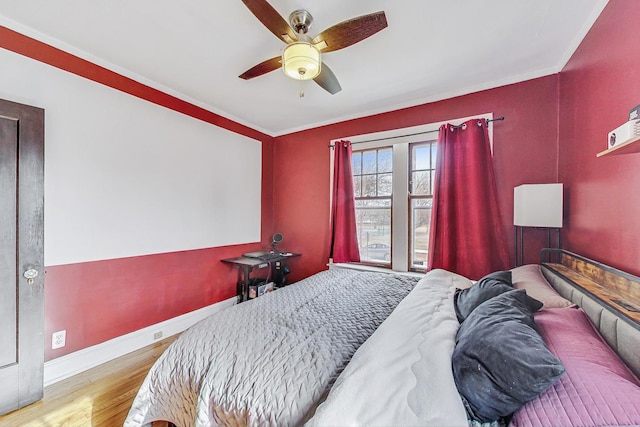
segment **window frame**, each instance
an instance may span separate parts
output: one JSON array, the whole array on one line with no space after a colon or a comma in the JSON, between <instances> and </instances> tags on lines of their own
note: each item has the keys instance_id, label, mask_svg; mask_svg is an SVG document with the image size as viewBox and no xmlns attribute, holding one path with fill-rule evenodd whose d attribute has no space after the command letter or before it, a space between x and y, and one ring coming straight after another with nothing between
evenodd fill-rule
<instances>
[{"instance_id":1,"label":"window frame","mask_svg":"<svg viewBox=\"0 0 640 427\"><path fill-rule=\"evenodd\" d=\"M413 257L415 253L415 242L413 230L414 214L412 204L414 200L433 200L433 184L435 177L436 160L433 156L433 151L432 147L435 146L437 151L437 134L435 138L431 138L421 141L408 144L409 151L408 184L407 191L408 195L407 200L407 208L409 213L408 220L408 267L409 271L423 272L427 270L428 252L429 243L427 241L427 260L423 266L419 266L415 265ZM412 172L417 171L430 171L430 194L414 194L412 190L413 179ZM429 161L429 169L413 169L413 148L417 146L430 146Z\"/></svg>"},{"instance_id":2,"label":"window frame","mask_svg":"<svg viewBox=\"0 0 640 427\"><path fill-rule=\"evenodd\" d=\"M391 173L393 178L393 164L391 172L384 171L380 172L379 152L382 151L390 150L393 159L393 148L390 144L384 146L369 148L360 148L352 149L352 153L361 153L360 174L353 172L353 176L361 176L360 189L360 196L355 195L356 206L359 200L377 201L382 200L389 200L390 222L390 235L393 236L393 187L390 195L379 196L379 181L380 175ZM376 152L376 169L374 173L365 173L364 168L364 152ZM363 195L363 189L365 184L363 178L365 176L375 175L376 187L376 195ZM386 268L391 268L391 256L388 262L381 260L378 262L370 258L366 260L361 259L360 264ZM393 255L393 245L390 240L390 254ZM360 247L362 247L362 243L359 238ZM355 194L355 186L354 191Z\"/></svg>"}]
</instances>

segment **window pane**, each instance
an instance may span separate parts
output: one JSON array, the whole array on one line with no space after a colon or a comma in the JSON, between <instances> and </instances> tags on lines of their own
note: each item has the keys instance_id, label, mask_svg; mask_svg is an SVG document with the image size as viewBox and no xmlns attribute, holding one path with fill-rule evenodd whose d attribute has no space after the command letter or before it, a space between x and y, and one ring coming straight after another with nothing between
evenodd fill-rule
<instances>
[{"instance_id":1,"label":"window pane","mask_svg":"<svg viewBox=\"0 0 640 427\"><path fill-rule=\"evenodd\" d=\"M412 168L413 170L428 169L430 168L431 161L430 158L431 147L428 145L423 145L421 146L413 146L413 155Z\"/></svg>"},{"instance_id":2,"label":"window pane","mask_svg":"<svg viewBox=\"0 0 640 427\"><path fill-rule=\"evenodd\" d=\"M411 240L412 244L411 253L411 263L412 267L421 268L426 268L427 264L428 247L429 243L429 235L431 215L432 199L413 199L411 203Z\"/></svg>"},{"instance_id":3,"label":"window pane","mask_svg":"<svg viewBox=\"0 0 640 427\"><path fill-rule=\"evenodd\" d=\"M378 196L392 196L392 173L386 173L378 175Z\"/></svg>"},{"instance_id":4,"label":"window pane","mask_svg":"<svg viewBox=\"0 0 640 427\"><path fill-rule=\"evenodd\" d=\"M360 176L354 176L354 191L355 197L360 197L361 195L361 191L362 177Z\"/></svg>"},{"instance_id":5,"label":"window pane","mask_svg":"<svg viewBox=\"0 0 640 427\"><path fill-rule=\"evenodd\" d=\"M388 149L382 149L378 151L378 172L381 173L388 172L392 172L392 151L389 147Z\"/></svg>"},{"instance_id":6,"label":"window pane","mask_svg":"<svg viewBox=\"0 0 640 427\"><path fill-rule=\"evenodd\" d=\"M368 208L391 208L391 199L383 198L385 199L364 199L356 200L356 209L363 208L361 209Z\"/></svg>"},{"instance_id":7,"label":"window pane","mask_svg":"<svg viewBox=\"0 0 640 427\"><path fill-rule=\"evenodd\" d=\"M434 187L435 170L431 170L433 171L430 171L430 181L431 193L429 194L433 195Z\"/></svg>"},{"instance_id":8,"label":"window pane","mask_svg":"<svg viewBox=\"0 0 640 427\"><path fill-rule=\"evenodd\" d=\"M356 208L356 217L361 261L389 264L391 257L391 208Z\"/></svg>"},{"instance_id":9,"label":"window pane","mask_svg":"<svg viewBox=\"0 0 640 427\"><path fill-rule=\"evenodd\" d=\"M434 142L431 146L431 169L436 169L437 148L437 144L435 143Z\"/></svg>"},{"instance_id":10,"label":"window pane","mask_svg":"<svg viewBox=\"0 0 640 427\"><path fill-rule=\"evenodd\" d=\"M412 173L411 194L414 195L431 195L431 173L428 171L421 171Z\"/></svg>"},{"instance_id":11,"label":"window pane","mask_svg":"<svg viewBox=\"0 0 640 427\"><path fill-rule=\"evenodd\" d=\"M362 172L361 165L361 161L362 157L360 153L356 153L352 153L352 173L355 175L360 175Z\"/></svg>"},{"instance_id":12,"label":"window pane","mask_svg":"<svg viewBox=\"0 0 640 427\"><path fill-rule=\"evenodd\" d=\"M376 155L376 151L365 151L362 155L363 159L362 174L375 174L377 168Z\"/></svg>"},{"instance_id":13,"label":"window pane","mask_svg":"<svg viewBox=\"0 0 640 427\"><path fill-rule=\"evenodd\" d=\"M362 196L376 197L376 175L362 175L362 182L363 186L362 191Z\"/></svg>"}]
</instances>

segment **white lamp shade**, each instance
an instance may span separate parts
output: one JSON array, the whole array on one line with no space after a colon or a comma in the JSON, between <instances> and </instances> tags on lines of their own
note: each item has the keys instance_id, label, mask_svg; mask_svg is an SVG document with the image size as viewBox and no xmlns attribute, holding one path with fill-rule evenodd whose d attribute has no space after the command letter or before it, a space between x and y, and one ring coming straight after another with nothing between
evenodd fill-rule
<instances>
[{"instance_id":1,"label":"white lamp shade","mask_svg":"<svg viewBox=\"0 0 640 427\"><path fill-rule=\"evenodd\" d=\"M514 188L514 225L518 226L531 227L561 228L563 225L563 184L559 183L552 184L525 184Z\"/></svg>"},{"instance_id":2,"label":"white lamp shade","mask_svg":"<svg viewBox=\"0 0 640 427\"><path fill-rule=\"evenodd\" d=\"M305 42L297 42L288 45L284 48L282 56L283 71L290 77L297 80L309 80L317 77L320 73L321 69L320 52L310 44Z\"/></svg>"}]
</instances>

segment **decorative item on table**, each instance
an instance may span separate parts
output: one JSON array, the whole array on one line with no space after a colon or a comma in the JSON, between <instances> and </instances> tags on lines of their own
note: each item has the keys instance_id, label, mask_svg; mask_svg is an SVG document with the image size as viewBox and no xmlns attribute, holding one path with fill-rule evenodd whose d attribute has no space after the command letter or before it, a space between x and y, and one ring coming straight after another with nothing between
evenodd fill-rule
<instances>
[{"instance_id":1,"label":"decorative item on table","mask_svg":"<svg viewBox=\"0 0 640 427\"><path fill-rule=\"evenodd\" d=\"M275 233L272 238L272 252L277 252L277 251L276 247L278 243L282 242L283 238L283 235L280 233Z\"/></svg>"}]
</instances>

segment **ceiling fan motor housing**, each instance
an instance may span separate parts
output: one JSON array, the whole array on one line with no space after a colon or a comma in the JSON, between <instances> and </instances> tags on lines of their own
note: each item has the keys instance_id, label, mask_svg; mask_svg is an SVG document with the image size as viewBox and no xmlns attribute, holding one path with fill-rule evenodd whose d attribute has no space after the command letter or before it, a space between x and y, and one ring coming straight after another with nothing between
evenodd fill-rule
<instances>
[{"instance_id":1,"label":"ceiling fan motor housing","mask_svg":"<svg viewBox=\"0 0 640 427\"><path fill-rule=\"evenodd\" d=\"M291 26L297 34L306 34L310 28L313 21L313 17L308 11L304 10L296 10L290 14L289 19Z\"/></svg>"}]
</instances>

